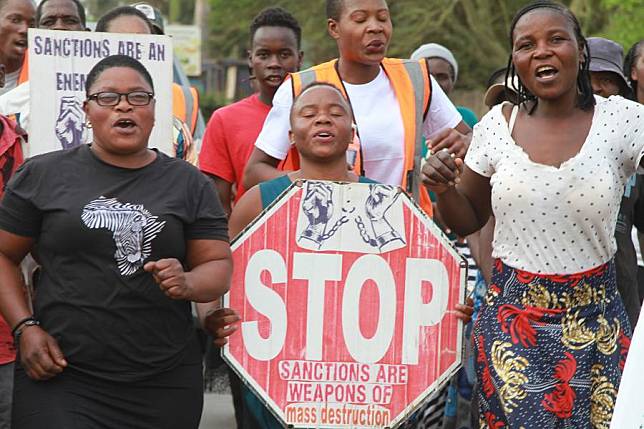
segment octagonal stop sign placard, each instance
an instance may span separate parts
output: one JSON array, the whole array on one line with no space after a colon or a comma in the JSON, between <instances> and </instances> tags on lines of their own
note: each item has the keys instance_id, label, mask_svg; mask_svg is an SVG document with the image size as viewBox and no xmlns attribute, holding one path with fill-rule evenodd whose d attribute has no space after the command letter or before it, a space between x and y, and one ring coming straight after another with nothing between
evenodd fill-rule
<instances>
[{"instance_id":1,"label":"octagonal stop sign placard","mask_svg":"<svg viewBox=\"0 0 644 429\"><path fill-rule=\"evenodd\" d=\"M455 305L464 299L466 272L463 260L440 231L404 192L393 186L308 181L293 185L236 238L233 244L234 270L231 291L224 297L224 305L238 311L242 320L240 331L231 336L223 351L224 358L282 422L297 428L383 428L398 426L431 394L443 385L461 365L462 323L456 318Z\"/></svg>"}]
</instances>

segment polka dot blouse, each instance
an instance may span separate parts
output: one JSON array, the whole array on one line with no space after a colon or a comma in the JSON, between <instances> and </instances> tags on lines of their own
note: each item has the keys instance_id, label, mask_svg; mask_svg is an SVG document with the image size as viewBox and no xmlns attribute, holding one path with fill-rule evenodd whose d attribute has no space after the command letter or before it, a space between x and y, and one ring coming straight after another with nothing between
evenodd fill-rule
<instances>
[{"instance_id":1,"label":"polka dot blouse","mask_svg":"<svg viewBox=\"0 0 644 429\"><path fill-rule=\"evenodd\" d=\"M578 154L556 167L533 162L528 155L512 138L500 105L496 106L475 126L473 139L465 160L467 166L477 173L490 178L492 193L491 201L496 223L493 245L493 256L499 258L509 266L535 273L568 274L585 271L609 261L616 251L614 232L621 200L627 180L636 172L644 154L644 106L618 97L602 98L596 96L597 102L589 134Z\"/></svg>"}]
</instances>

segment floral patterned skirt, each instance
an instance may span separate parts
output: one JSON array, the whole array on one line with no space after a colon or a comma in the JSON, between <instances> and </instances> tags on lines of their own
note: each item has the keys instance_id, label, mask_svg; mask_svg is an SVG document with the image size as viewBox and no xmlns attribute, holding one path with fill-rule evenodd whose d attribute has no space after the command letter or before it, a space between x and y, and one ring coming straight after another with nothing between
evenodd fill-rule
<instances>
[{"instance_id":1,"label":"floral patterned skirt","mask_svg":"<svg viewBox=\"0 0 644 429\"><path fill-rule=\"evenodd\" d=\"M476 369L479 388L480 428L546 429L553 428L609 428L621 375L630 343L631 330L622 301L616 289L615 266L613 261L586 272L568 275L537 275L512 268L497 260L485 304L474 328L474 343L476 350Z\"/></svg>"}]
</instances>

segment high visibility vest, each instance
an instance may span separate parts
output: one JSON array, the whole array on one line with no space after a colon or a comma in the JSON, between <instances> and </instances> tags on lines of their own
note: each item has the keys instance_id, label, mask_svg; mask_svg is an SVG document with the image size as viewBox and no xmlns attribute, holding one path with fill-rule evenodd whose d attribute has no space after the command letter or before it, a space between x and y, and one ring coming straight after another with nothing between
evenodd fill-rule
<instances>
[{"instance_id":1,"label":"high visibility vest","mask_svg":"<svg viewBox=\"0 0 644 429\"><path fill-rule=\"evenodd\" d=\"M431 84L428 65L426 59L416 60L410 60L386 58L381 62L382 67L390 82L400 106L404 130L404 168L401 187L410 194L430 217L433 213L431 201L428 192L421 182L420 173L424 141L423 134L423 124L428 112L431 99ZM347 93L337 68L337 59L300 72L290 74L294 98L298 95L310 84L317 81L332 84L340 90L350 103ZM280 168L287 170L295 170L299 168L299 155L293 146ZM359 175L364 173L362 165L362 156L358 156L354 165L354 171Z\"/></svg>"},{"instance_id":2,"label":"high visibility vest","mask_svg":"<svg viewBox=\"0 0 644 429\"><path fill-rule=\"evenodd\" d=\"M25 52L25 54L23 60L23 64L19 75L17 84L19 85L28 81L29 79L29 61L28 52Z\"/></svg>"},{"instance_id":3,"label":"high visibility vest","mask_svg":"<svg viewBox=\"0 0 644 429\"><path fill-rule=\"evenodd\" d=\"M193 87L188 87L173 83L172 89L173 103L173 115L185 123L193 136L197 126L199 107L199 98L197 90Z\"/></svg>"}]
</instances>

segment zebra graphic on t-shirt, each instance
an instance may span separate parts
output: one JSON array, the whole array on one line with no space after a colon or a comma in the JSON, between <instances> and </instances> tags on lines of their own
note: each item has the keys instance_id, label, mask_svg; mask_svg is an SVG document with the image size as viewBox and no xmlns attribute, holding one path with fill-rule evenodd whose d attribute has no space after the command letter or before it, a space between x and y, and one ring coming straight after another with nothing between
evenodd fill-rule
<instances>
[{"instance_id":1,"label":"zebra graphic on t-shirt","mask_svg":"<svg viewBox=\"0 0 644 429\"><path fill-rule=\"evenodd\" d=\"M87 204L84 208L81 217L84 224L88 227L94 229L106 228L113 233L113 238L116 246L115 259L122 276L130 275L143 266L145 259L151 255L151 243L164 227L166 221L157 221L158 217L154 216L141 205L120 202L115 198L107 198L102 196Z\"/></svg>"}]
</instances>

